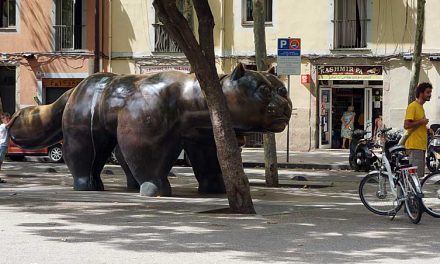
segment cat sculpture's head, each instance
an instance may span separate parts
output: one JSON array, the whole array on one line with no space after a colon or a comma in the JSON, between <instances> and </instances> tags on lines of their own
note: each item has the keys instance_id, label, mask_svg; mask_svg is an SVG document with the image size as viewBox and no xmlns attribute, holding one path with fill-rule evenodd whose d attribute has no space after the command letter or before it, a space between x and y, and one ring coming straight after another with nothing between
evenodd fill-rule
<instances>
[{"instance_id":1,"label":"cat sculpture's head","mask_svg":"<svg viewBox=\"0 0 440 264\"><path fill-rule=\"evenodd\" d=\"M274 75L273 68L266 72L262 72L250 70L246 70L242 64L239 64L231 74L222 79L223 90L227 99L227 103L232 117L234 128L239 131L248 132L280 132L284 130L290 120L292 109L292 104L288 96L287 90L283 82Z\"/></svg>"}]
</instances>

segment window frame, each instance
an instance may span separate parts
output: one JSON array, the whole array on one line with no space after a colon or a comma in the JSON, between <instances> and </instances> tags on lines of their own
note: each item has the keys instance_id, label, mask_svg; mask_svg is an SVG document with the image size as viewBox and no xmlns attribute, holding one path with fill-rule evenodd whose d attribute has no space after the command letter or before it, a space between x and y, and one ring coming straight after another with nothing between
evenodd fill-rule
<instances>
[{"instance_id":1,"label":"window frame","mask_svg":"<svg viewBox=\"0 0 440 264\"><path fill-rule=\"evenodd\" d=\"M86 49L86 25L84 20L87 15L83 6L86 4L86 0L54 0L53 5L54 15L52 19L54 35L53 44L54 51L60 51L64 52L82 50Z\"/></svg>"},{"instance_id":2,"label":"window frame","mask_svg":"<svg viewBox=\"0 0 440 264\"><path fill-rule=\"evenodd\" d=\"M247 5L248 1L254 2L251 0L242 0L242 26L253 26L254 22L252 18L252 20L248 20L247 18L247 14L248 10ZM265 22L265 26L272 26L273 24L274 18L274 13L273 9L274 5L273 0L263 0L266 1L266 7L269 3L271 8L270 17L271 20L269 21L267 16L269 16L266 13ZM264 9L267 10L267 9L268 8Z\"/></svg>"},{"instance_id":3,"label":"window frame","mask_svg":"<svg viewBox=\"0 0 440 264\"><path fill-rule=\"evenodd\" d=\"M11 31L16 32L18 27L18 21L19 16L18 7L19 0L4 0L4 4L5 2L7 6L8 16L6 17L7 21L7 26L0 26L0 32L9 32ZM14 8L13 12L15 12L14 16L15 18L14 25L12 26L10 26L10 19L9 6L11 3L12 1ZM3 16L4 15L0 14L0 19L3 19Z\"/></svg>"},{"instance_id":4,"label":"window frame","mask_svg":"<svg viewBox=\"0 0 440 264\"><path fill-rule=\"evenodd\" d=\"M347 28L351 26L349 25L350 19L341 19L340 17L344 16L338 8L344 2L340 0L333 0L333 5L332 12L333 17L332 21L333 37L332 50L368 50L370 49L368 45L369 31L371 19L368 17L371 15L371 11L369 7L369 0L361 0L362 8L359 9L359 19L355 18L357 23L359 23L360 27L360 32L358 36L356 31L354 32L354 36L350 36L349 31L348 33ZM359 47L357 47L357 36L359 39ZM351 39L352 40L347 42L347 39ZM344 45L351 44L346 47ZM342 23L339 25L336 23ZM342 9L346 9L346 7Z\"/></svg>"}]
</instances>

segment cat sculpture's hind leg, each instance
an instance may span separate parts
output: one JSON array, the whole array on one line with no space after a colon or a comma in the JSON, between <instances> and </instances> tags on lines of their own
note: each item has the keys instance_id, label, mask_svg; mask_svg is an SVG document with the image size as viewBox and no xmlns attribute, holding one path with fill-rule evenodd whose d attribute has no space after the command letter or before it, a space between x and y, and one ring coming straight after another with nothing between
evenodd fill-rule
<instances>
[{"instance_id":1,"label":"cat sculpture's hind leg","mask_svg":"<svg viewBox=\"0 0 440 264\"><path fill-rule=\"evenodd\" d=\"M118 161L118 162L122 168L126 176L127 189L132 190L139 190L140 188L140 186L136 179L134 177L128 165L123 156L119 147L120 146L116 146L115 151L116 158Z\"/></svg>"},{"instance_id":2,"label":"cat sculpture's hind leg","mask_svg":"<svg viewBox=\"0 0 440 264\"><path fill-rule=\"evenodd\" d=\"M101 191L105 189L101 179L100 174L115 144L115 140L109 137L103 135L92 140L91 133L80 128L76 129L72 128L67 130L64 134L63 152L65 161L74 179L74 190L83 191Z\"/></svg>"},{"instance_id":3,"label":"cat sculpture's hind leg","mask_svg":"<svg viewBox=\"0 0 440 264\"><path fill-rule=\"evenodd\" d=\"M160 116L155 119L140 120L142 117L133 118L133 112L125 111L127 112L121 112L118 125L118 135L117 139L121 154L129 170L125 170L131 181L133 177L140 186L140 194L144 196L172 196L171 187L167 177L182 148L181 139L176 131L166 126L173 124L163 122L164 119ZM148 113L143 116L149 117ZM130 185L134 187L135 183Z\"/></svg>"}]
</instances>

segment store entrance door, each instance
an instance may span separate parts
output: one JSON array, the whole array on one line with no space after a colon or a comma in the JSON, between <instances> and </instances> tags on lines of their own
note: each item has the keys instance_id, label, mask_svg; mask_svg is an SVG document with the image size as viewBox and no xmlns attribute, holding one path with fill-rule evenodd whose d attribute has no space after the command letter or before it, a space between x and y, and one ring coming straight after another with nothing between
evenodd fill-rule
<instances>
[{"instance_id":1,"label":"store entrance door","mask_svg":"<svg viewBox=\"0 0 440 264\"><path fill-rule=\"evenodd\" d=\"M372 135L373 127L372 123L372 119L373 111L372 112L373 106L373 95L372 88L365 88L364 91L364 127L363 129L367 131L367 133L364 138L370 138Z\"/></svg>"},{"instance_id":2,"label":"store entrance door","mask_svg":"<svg viewBox=\"0 0 440 264\"><path fill-rule=\"evenodd\" d=\"M342 130L342 123L341 118L348 109L349 106L353 106L355 115L354 118L354 129L360 129L368 131L365 138L371 137L375 128L375 119L382 115L382 89L365 87L361 88L343 88L321 87L319 94L320 98L319 111L319 148L324 149L334 149L349 148L347 140L346 145L342 146L342 140L341 136Z\"/></svg>"},{"instance_id":3,"label":"store entrance door","mask_svg":"<svg viewBox=\"0 0 440 264\"><path fill-rule=\"evenodd\" d=\"M346 135L351 132L346 130L348 129L342 127L342 120L341 120L344 115L347 116L354 115L353 120L354 129L364 129L365 119L365 102L364 95L365 93L363 88L342 88L332 88L332 108L333 112L332 119L332 127L331 132L332 136L332 141L331 148L334 149L349 148L349 140L345 140L345 146L343 146L343 141L342 136ZM349 108L349 107L353 107L353 113L347 113Z\"/></svg>"}]
</instances>

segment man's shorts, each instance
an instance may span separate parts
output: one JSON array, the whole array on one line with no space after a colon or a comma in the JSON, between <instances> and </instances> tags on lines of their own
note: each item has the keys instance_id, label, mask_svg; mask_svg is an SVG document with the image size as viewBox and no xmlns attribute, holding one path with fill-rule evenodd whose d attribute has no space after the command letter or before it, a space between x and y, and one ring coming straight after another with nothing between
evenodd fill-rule
<instances>
[{"instance_id":1,"label":"man's shorts","mask_svg":"<svg viewBox=\"0 0 440 264\"><path fill-rule=\"evenodd\" d=\"M7 152L8 147L6 146L0 146L0 162L3 162L6 154Z\"/></svg>"},{"instance_id":2,"label":"man's shorts","mask_svg":"<svg viewBox=\"0 0 440 264\"><path fill-rule=\"evenodd\" d=\"M410 149L412 150L407 150L408 158L409 156L409 161L413 166L417 166L418 177L421 178L425 177L424 176L425 168L425 150L416 150Z\"/></svg>"}]
</instances>

